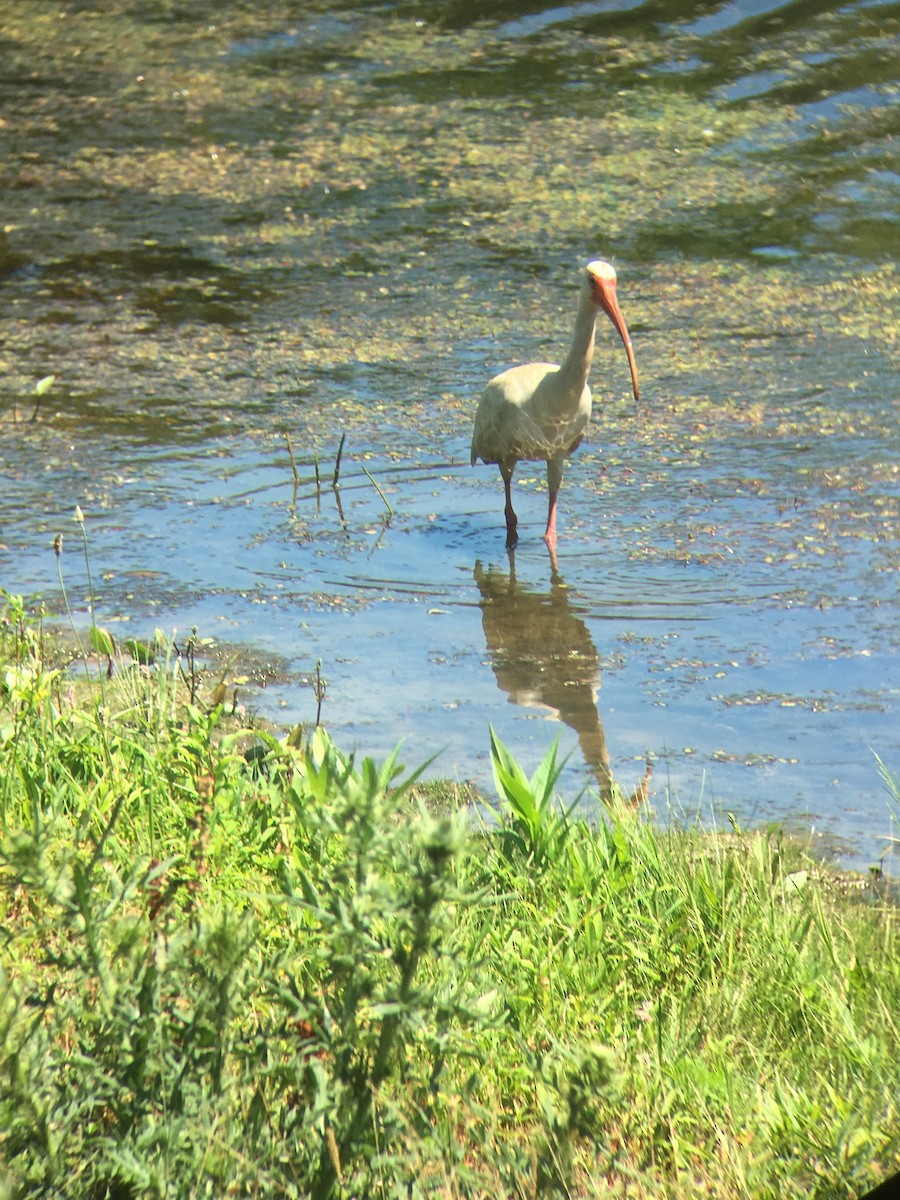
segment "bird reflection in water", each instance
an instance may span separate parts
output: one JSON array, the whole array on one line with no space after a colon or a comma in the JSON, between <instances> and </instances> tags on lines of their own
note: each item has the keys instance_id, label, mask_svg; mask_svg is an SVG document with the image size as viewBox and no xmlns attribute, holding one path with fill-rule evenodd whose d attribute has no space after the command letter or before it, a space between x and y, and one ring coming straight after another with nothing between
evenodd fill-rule
<instances>
[{"instance_id":1,"label":"bird reflection in water","mask_svg":"<svg viewBox=\"0 0 900 1200\"><path fill-rule=\"evenodd\" d=\"M473 574L481 596L483 628L493 670L499 686L513 704L550 709L576 733L585 760L598 783L602 800L607 804L619 796L612 775L606 737L597 705L600 682L599 656L587 626L571 603L569 593L552 556L549 592L526 591L516 580L515 551L509 548L509 573L476 562ZM634 807L646 800L652 768L648 762L644 778L631 794L622 798Z\"/></svg>"}]
</instances>

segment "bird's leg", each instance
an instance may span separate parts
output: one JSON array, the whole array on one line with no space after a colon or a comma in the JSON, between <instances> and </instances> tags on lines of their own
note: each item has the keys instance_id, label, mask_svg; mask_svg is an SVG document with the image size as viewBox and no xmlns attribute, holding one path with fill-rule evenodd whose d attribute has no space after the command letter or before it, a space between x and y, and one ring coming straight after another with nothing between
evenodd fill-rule
<instances>
[{"instance_id":1,"label":"bird's leg","mask_svg":"<svg viewBox=\"0 0 900 1200\"><path fill-rule=\"evenodd\" d=\"M550 492L547 524L544 537L547 544L551 549L555 548L557 539L556 530L556 521L557 491Z\"/></svg>"},{"instance_id":2,"label":"bird's leg","mask_svg":"<svg viewBox=\"0 0 900 1200\"><path fill-rule=\"evenodd\" d=\"M500 468L505 490L505 516L507 531L506 543L508 548L514 547L517 543L517 518L512 506L511 491L511 483L515 464L514 460L512 463L501 463Z\"/></svg>"},{"instance_id":3,"label":"bird's leg","mask_svg":"<svg viewBox=\"0 0 900 1200\"><path fill-rule=\"evenodd\" d=\"M555 551L556 545L556 519L557 497L562 478L563 470L562 460L557 458L548 459L547 470L548 492L549 496L548 517L545 535L545 540L551 551Z\"/></svg>"}]
</instances>

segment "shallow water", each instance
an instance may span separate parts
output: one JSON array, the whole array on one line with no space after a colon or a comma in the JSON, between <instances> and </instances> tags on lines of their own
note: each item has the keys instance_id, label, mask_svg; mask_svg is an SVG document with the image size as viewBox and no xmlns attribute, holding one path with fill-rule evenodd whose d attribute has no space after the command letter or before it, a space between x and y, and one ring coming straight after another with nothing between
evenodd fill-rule
<instances>
[{"instance_id":1,"label":"shallow water","mask_svg":"<svg viewBox=\"0 0 900 1200\"><path fill-rule=\"evenodd\" d=\"M307 680L319 659L328 684L323 714L341 745L381 756L402 737L410 766L438 753L432 771L489 786L488 722L532 769L557 735L569 756L565 785L592 805L609 769L628 792L654 760L651 801L658 811L783 821L845 845L844 860L860 866L880 857L891 816L874 754L899 775L897 393L893 202L897 6L761 2L681 6L630 3L498 4L487 22L474 5L338 6L299 22L278 4L181 24L153 6L135 5L117 18L47 9L35 24L0 13L5 59L7 241L0 248L4 380L0 449L0 586L61 601L51 537L64 533L64 585L83 617L86 582L75 504L83 508L101 622L117 634L146 636L155 625L236 643L269 669L247 702L286 724L310 719L316 708ZM541 464L521 464L515 478L521 545L505 551L499 473L467 462L474 400L489 375L517 361L559 357L570 334L580 264L599 253L614 260L642 379L642 406L630 402L627 365L611 329L600 329L592 381L597 406L589 438L568 465L560 500L558 569L541 541L546 502ZM34 412L33 383L50 372L58 379ZM346 438L337 491L329 486L341 434Z\"/></svg>"}]
</instances>

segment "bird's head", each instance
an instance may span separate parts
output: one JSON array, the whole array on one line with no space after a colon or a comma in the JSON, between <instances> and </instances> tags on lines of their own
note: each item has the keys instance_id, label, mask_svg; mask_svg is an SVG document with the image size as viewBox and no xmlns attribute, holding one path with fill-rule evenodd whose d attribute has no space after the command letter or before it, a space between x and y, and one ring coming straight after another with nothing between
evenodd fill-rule
<instances>
[{"instance_id":1,"label":"bird's head","mask_svg":"<svg viewBox=\"0 0 900 1200\"><path fill-rule=\"evenodd\" d=\"M639 387L637 369L630 338L625 322L618 305L616 292L617 278L615 270L610 263L600 260L595 260L588 264L586 271L586 284L593 302L604 311L618 332L626 349L630 368L635 399L639 401Z\"/></svg>"}]
</instances>

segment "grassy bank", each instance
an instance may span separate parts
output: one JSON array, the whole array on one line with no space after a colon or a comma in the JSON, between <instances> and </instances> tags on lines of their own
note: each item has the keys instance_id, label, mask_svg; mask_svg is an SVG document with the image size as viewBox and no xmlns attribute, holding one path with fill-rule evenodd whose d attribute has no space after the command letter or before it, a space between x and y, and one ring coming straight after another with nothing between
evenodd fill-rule
<instances>
[{"instance_id":1,"label":"grassy bank","mask_svg":"<svg viewBox=\"0 0 900 1200\"><path fill-rule=\"evenodd\" d=\"M0 658L0 1196L19 1197L605 1197L856 1197L900 1167L897 1047L900 1000L897 912L874 893L850 897L827 873L787 852L777 831L723 836L660 830L623 805L592 825L565 816L555 799L553 753L528 781L500 743L492 742L500 821L488 831L464 813L438 811L394 759L380 765L346 758L321 728L283 740L240 728L170 646L157 645L154 659L81 684L48 665L40 627L17 602L6 602Z\"/></svg>"}]
</instances>

